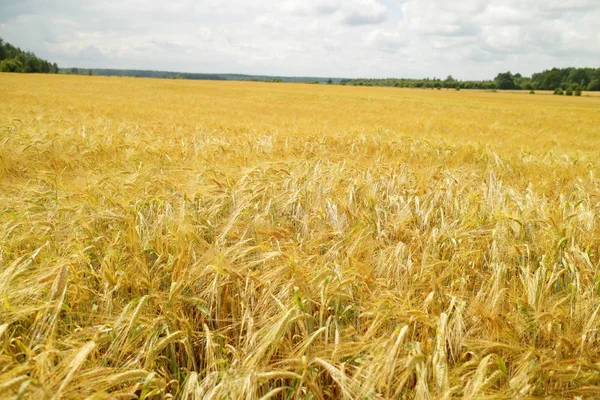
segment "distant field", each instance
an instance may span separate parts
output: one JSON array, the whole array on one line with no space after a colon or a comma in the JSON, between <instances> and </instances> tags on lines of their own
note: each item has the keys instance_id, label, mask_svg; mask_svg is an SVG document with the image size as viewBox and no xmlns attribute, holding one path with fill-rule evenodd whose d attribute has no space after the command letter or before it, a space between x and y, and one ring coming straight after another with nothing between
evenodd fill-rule
<instances>
[{"instance_id":1,"label":"distant field","mask_svg":"<svg viewBox=\"0 0 600 400\"><path fill-rule=\"evenodd\" d=\"M0 74L0 398L40 398L327 399L600 397L600 98L533 95L518 93L377 88L318 85L163 80L71 76Z\"/></svg>"}]
</instances>

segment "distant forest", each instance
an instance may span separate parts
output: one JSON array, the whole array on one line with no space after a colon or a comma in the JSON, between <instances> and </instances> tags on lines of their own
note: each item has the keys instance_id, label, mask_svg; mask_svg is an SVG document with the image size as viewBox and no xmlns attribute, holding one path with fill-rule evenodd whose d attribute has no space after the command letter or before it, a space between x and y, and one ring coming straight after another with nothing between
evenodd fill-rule
<instances>
[{"instance_id":1,"label":"distant forest","mask_svg":"<svg viewBox=\"0 0 600 400\"><path fill-rule=\"evenodd\" d=\"M0 38L0 72L38 73L59 73L59 68L57 64L38 58L34 53L21 50L20 48L14 46Z\"/></svg>"},{"instance_id":2,"label":"distant forest","mask_svg":"<svg viewBox=\"0 0 600 400\"><path fill-rule=\"evenodd\" d=\"M393 78L387 79L344 79L339 83L343 85L366 86L382 86L428 88L480 89L489 90L495 89L506 90L562 90L579 92L583 90L592 91L600 91L600 68L555 68L538 73L534 73L531 77L523 77L520 73L512 74L511 72L499 73L494 80L474 81L461 81L449 76L445 79L397 79Z\"/></svg>"},{"instance_id":3,"label":"distant forest","mask_svg":"<svg viewBox=\"0 0 600 400\"><path fill-rule=\"evenodd\" d=\"M60 73L109 76L124 76L128 77L207 80L257 81L268 82L322 83L361 86L379 86L413 88L437 88L499 90L553 90L557 89L579 91L600 91L600 68L555 68L534 74L530 77L523 77L520 73L513 74L511 72L499 73L494 80L472 81L465 81L457 80L450 76L445 79L434 78L418 79L395 78L377 79L352 79L330 78L300 77L283 77L258 75L226 74L184 73L175 72L146 70L96 69L68 68L70 69L60 69Z\"/></svg>"},{"instance_id":4,"label":"distant forest","mask_svg":"<svg viewBox=\"0 0 600 400\"><path fill-rule=\"evenodd\" d=\"M197 80L217 80L308 83L318 84L322 83L358 86L384 86L391 87L445 89L521 90L553 90L558 94L562 94L562 90L579 94L583 91L600 91L600 68L555 68L538 73L534 73L531 77L525 77L518 73L514 74L510 72L499 73L493 80L486 80L480 81L472 80L462 81L449 76L445 79L436 78L416 79L389 78L383 79L352 79L330 78L300 77L284 77L260 75L191 73L147 70L115 69L59 68L57 64L38 58L34 53L21 50L0 38L0 72L45 73L56 73L85 75L118 76L148 78L184 79Z\"/></svg>"},{"instance_id":5,"label":"distant forest","mask_svg":"<svg viewBox=\"0 0 600 400\"><path fill-rule=\"evenodd\" d=\"M119 69L104 69L94 68L90 69L82 68L67 68L60 70L60 73L70 74L131 77L148 78L178 79L201 80L219 80L242 81L277 82L302 83L338 83L343 79L339 78L292 77L284 77L261 75L227 74L193 73L147 70Z\"/></svg>"}]
</instances>

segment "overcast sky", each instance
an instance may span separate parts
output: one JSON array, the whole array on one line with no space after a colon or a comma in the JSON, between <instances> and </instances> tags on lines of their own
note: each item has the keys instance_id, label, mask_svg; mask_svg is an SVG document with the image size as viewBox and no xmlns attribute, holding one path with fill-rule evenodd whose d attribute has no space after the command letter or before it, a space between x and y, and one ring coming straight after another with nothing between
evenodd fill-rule
<instances>
[{"instance_id":1,"label":"overcast sky","mask_svg":"<svg viewBox=\"0 0 600 400\"><path fill-rule=\"evenodd\" d=\"M552 67L581 66L600 67L600 0L279 0L0 0L0 37L20 47L57 63L61 66L149 69L191 72L227 72L274 75L354 77L445 77L450 74L459 79L492 79L498 72L508 70L526 75Z\"/></svg>"}]
</instances>

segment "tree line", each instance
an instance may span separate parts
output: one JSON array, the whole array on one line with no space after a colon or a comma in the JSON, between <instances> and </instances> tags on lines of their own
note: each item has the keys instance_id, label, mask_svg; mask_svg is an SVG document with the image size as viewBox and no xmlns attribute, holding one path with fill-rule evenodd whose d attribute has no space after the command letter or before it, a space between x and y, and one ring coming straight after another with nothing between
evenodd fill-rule
<instances>
[{"instance_id":1,"label":"tree line","mask_svg":"<svg viewBox=\"0 0 600 400\"><path fill-rule=\"evenodd\" d=\"M592 91L600 91L600 68L571 68L555 68L538 73L534 73L531 77L525 77L518 73L514 74L510 72L499 73L493 80L471 81L465 81L457 80L450 76L445 79L436 78L414 79L399 79L395 78L379 79L343 79L339 84L358 86L384 86L409 88L452 89L515 90L560 90L578 92L583 90Z\"/></svg>"},{"instance_id":2,"label":"tree line","mask_svg":"<svg viewBox=\"0 0 600 400\"><path fill-rule=\"evenodd\" d=\"M87 75L110 76L119 76L145 78L179 79L202 80L227 80L219 74L191 73L187 73L164 71L144 70L122 69L78 68L61 68L59 72L64 74Z\"/></svg>"},{"instance_id":3,"label":"tree line","mask_svg":"<svg viewBox=\"0 0 600 400\"><path fill-rule=\"evenodd\" d=\"M191 73L153 70L121 69L89 68L61 68L60 73L68 74L87 75L149 78L176 79L203 80L218 80L241 81L267 82L276 83L286 82L289 83L328 83L339 82L341 78L325 78L303 77L287 77L279 76L257 75L234 74L226 73Z\"/></svg>"},{"instance_id":4,"label":"tree line","mask_svg":"<svg viewBox=\"0 0 600 400\"><path fill-rule=\"evenodd\" d=\"M0 38L0 72L40 73L58 73L59 69L58 65L37 57L34 53L28 51L24 51L19 48L14 46Z\"/></svg>"},{"instance_id":5,"label":"tree line","mask_svg":"<svg viewBox=\"0 0 600 400\"><path fill-rule=\"evenodd\" d=\"M497 85L492 81L462 81L454 79L451 75L445 79L435 78L416 79L404 78L363 79L342 79L340 85L363 86L383 86L407 88L450 89L496 89Z\"/></svg>"}]
</instances>

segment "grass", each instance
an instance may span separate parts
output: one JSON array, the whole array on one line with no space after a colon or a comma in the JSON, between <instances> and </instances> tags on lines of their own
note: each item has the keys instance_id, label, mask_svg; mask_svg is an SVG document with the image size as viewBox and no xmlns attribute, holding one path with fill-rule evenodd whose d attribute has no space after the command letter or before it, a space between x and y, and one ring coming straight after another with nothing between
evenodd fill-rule
<instances>
[{"instance_id":1,"label":"grass","mask_svg":"<svg viewBox=\"0 0 600 400\"><path fill-rule=\"evenodd\" d=\"M281 398L290 399L596 397L600 395L599 157L600 99L496 93L337 87L309 85L182 81L2 74L0 85L0 398L178 398Z\"/></svg>"}]
</instances>

